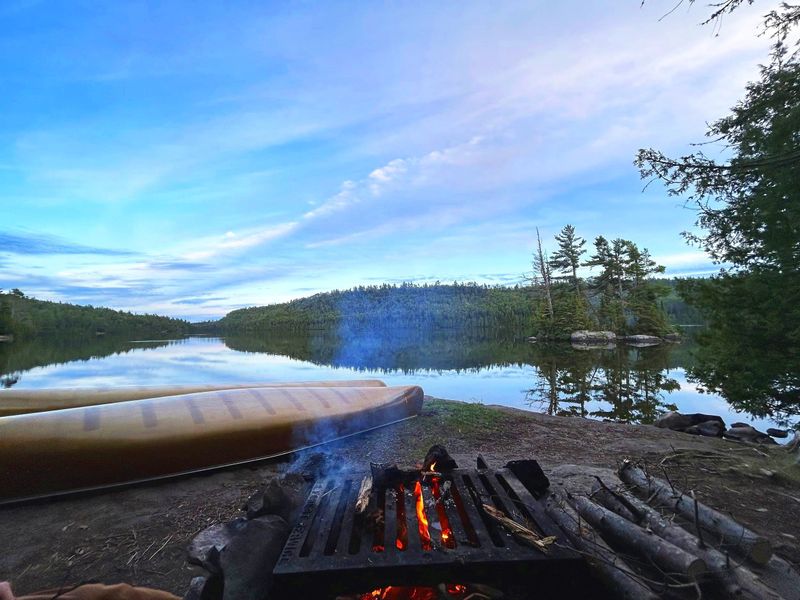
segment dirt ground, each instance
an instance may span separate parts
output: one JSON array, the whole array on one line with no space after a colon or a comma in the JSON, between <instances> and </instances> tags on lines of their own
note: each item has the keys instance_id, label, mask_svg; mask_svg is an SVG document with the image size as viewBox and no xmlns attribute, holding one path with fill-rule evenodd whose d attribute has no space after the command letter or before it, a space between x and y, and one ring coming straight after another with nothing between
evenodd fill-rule
<instances>
[{"instance_id":1,"label":"dirt ground","mask_svg":"<svg viewBox=\"0 0 800 600\"><path fill-rule=\"evenodd\" d=\"M800 508L799 466L789 466L785 450L777 446L752 446L658 429L651 426L606 423L573 417L554 417L506 408L427 398L420 417L314 449L332 454L337 462L364 471L370 461L413 465L421 460L428 448L436 442L445 445L461 466L472 466L479 452L491 466L500 467L511 459L537 458L546 471L564 463L615 468L624 457L645 461L653 474L667 474L676 486L696 492L700 501L727 513L771 540L777 552L796 566L800 563L800 524L795 516ZM192 577L201 572L185 562L188 542L203 528L239 516L241 506L252 493L300 457L296 456L192 477L83 496L61 498L27 505L0 507L0 580L9 580L19 594L86 581L123 582L165 589L182 597Z\"/></svg>"}]
</instances>

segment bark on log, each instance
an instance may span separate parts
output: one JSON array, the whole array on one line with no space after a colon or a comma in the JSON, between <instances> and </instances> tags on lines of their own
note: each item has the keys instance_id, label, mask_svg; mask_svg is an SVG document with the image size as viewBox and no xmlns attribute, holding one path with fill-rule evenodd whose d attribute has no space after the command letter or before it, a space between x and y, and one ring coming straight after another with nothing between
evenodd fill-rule
<instances>
[{"instance_id":1,"label":"bark on log","mask_svg":"<svg viewBox=\"0 0 800 600\"><path fill-rule=\"evenodd\" d=\"M684 575L694 580L707 571L707 565L703 560L630 522L626 519L594 503L585 496L574 497L574 505L579 514L601 533L604 538L612 543L626 547L647 558L667 573Z\"/></svg>"},{"instance_id":2,"label":"bark on log","mask_svg":"<svg viewBox=\"0 0 800 600\"><path fill-rule=\"evenodd\" d=\"M678 514L692 522L696 519L700 527L718 535L724 548L735 550L760 565L766 564L772 555L772 549L769 540L744 527L729 517L698 502L674 488L654 478L648 477L642 469L626 461L619 470L620 479L633 487L634 493L648 500L655 499L661 504L669 507Z\"/></svg>"},{"instance_id":3,"label":"bark on log","mask_svg":"<svg viewBox=\"0 0 800 600\"><path fill-rule=\"evenodd\" d=\"M628 514L632 513L615 495L619 496L641 516L637 522L662 538L705 561L709 569L708 578L716 583L727 597L751 600L782 600L782 596L762 582L754 573L731 561L723 554L710 546L700 547L699 539L684 529L663 518L660 513L645 503L625 492L616 491L614 495L607 489L598 489L592 496L608 508L623 517L626 515L618 513L620 507Z\"/></svg>"},{"instance_id":4,"label":"bark on log","mask_svg":"<svg viewBox=\"0 0 800 600\"><path fill-rule=\"evenodd\" d=\"M551 493L545 502L545 511L564 532L577 550L583 554L600 579L605 583L609 590L613 590L620 600L658 600L659 596L652 591L649 586L642 582L634 570L610 548L594 530L586 524L564 500Z\"/></svg>"}]
</instances>

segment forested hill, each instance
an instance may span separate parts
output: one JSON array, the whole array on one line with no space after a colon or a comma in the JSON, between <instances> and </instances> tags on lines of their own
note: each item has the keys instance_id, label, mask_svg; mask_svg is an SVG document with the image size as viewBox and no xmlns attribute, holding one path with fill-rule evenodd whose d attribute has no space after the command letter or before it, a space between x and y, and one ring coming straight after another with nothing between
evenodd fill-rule
<instances>
[{"instance_id":1,"label":"forested hill","mask_svg":"<svg viewBox=\"0 0 800 600\"><path fill-rule=\"evenodd\" d=\"M456 328L512 326L522 329L531 319L531 290L523 287L499 288L475 284L419 285L405 283L401 285L360 286L350 290L326 292L280 304L242 309L233 311L213 325L225 331L253 331L275 329L285 329L299 331L337 326L428 329L435 328L449 329Z\"/></svg>"},{"instance_id":2,"label":"forested hill","mask_svg":"<svg viewBox=\"0 0 800 600\"><path fill-rule=\"evenodd\" d=\"M19 337L33 337L43 335L57 335L61 334L74 336L91 335L178 335L190 332L191 326L187 321L154 315L140 315L110 309L38 300L24 296L19 290L14 290L10 293L0 294L0 334L11 333Z\"/></svg>"},{"instance_id":3,"label":"forested hill","mask_svg":"<svg viewBox=\"0 0 800 600\"><path fill-rule=\"evenodd\" d=\"M495 287L470 283L419 285L405 283L401 285L360 286L346 291L337 290L278 304L234 310L218 322L200 324L201 329L232 333L277 330L303 331L328 328L334 326L353 328L368 327L425 329L503 328L526 334L536 331L536 317L540 296L538 288L531 286ZM697 324L701 322L699 315L681 300L675 291L676 280L660 280L668 292L661 301L661 306L673 324Z\"/></svg>"}]
</instances>

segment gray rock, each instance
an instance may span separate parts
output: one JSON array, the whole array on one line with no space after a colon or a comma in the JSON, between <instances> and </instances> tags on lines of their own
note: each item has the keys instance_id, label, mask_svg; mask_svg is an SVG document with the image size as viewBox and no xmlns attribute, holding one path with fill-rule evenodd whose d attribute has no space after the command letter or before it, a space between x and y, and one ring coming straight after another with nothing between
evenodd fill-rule
<instances>
[{"instance_id":1,"label":"gray rock","mask_svg":"<svg viewBox=\"0 0 800 600\"><path fill-rule=\"evenodd\" d=\"M703 433L699 430L685 431L692 427L703 425L703 430L708 432L712 431L712 427L709 423L717 423L721 431L725 431L725 423L721 417L714 415L709 415L701 413L683 414L676 412L669 412L660 416L653 424L657 427L678 431L703 435L708 435L708 433Z\"/></svg>"},{"instance_id":2,"label":"gray rock","mask_svg":"<svg viewBox=\"0 0 800 600\"><path fill-rule=\"evenodd\" d=\"M789 431L775 428L768 428L766 431L767 434L774 438L788 438L788 432Z\"/></svg>"},{"instance_id":3,"label":"gray rock","mask_svg":"<svg viewBox=\"0 0 800 600\"><path fill-rule=\"evenodd\" d=\"M740 423L737 423L724 433L724 438L744 442L762 444L777 444L773 438L766 434L755 429L752 426Z\"/></svg>"},{"instance_id":4,"label":"gray rock","mask_svg":"<svg viewBox=\"0 0 800 600\"><path fill-rule=\"evenodd\" d=\"M654 424L656 427L679 431L682 431L686 428L692 426L692 421L690 416L675 412L668 412L657 418Z\"/></svg>"},{"instance_id":5,"label":"gray rock","mask_svg":"<svg viewBox=\"0 0 800 600\"><path fill-rule=\"evenodd\" d=\"M196 577L191 580L189 587L182 600L221 600L223 589L221 577L213 576L211 578L201 577Z\"/></svg>"},{"instance_id":6,"label":"gray rock","mask_svg":"<svg viewBox=\"0 0 800 600\"><path fill-rule=\"evenodd\" d=\"M648 335L631 335L623 338L627 344L639 347L645 347L659 345L664 341L659 337Z\"/></svg>"},{"instance_id":7,"label":"gray rock","mask_svg":"<svg viewBox=\"0 0 800 600\"><path fill-rule=\"evenodd\" d=\"M245 518L238 518L230 522L222 524L216 524L202 531L193 539L188 548L188 562L202 567L211 574L221 574L221 568L219 560L220 554L238 533L244 529L246 522Z\"/></svg>"},{"instance_id":8,"label":"gray rock","mask_svg":"<svg viewBox=\"0 0 800 600\"><path fill-rule=\"evenodd\" d=\"M688 427L682 431L686 433L711 437L722 437L725 430L724 424L716 420L710 420Z\"/></svg>"},{"instance_id":9,"label":"gray rock","mask_svg":"<svg viewBox=\"0 0 800 600\"><path fill-rule=\"evenodd\" d=\"M579 330L572 333L569 340L573 343L581 344L598 343L607 343L616 341L617 337L615 333L608 331L599 331Z\"/></svg>"},{"instance_id":10,"label":"gray rock","mask_svg":"<svg viewBox=\"0 0 800 600\"><path fill-rule=\"evenodd\" d=\"M246 512L247 519L252 519L269 514L274 514L280 516L285 520L290 521L293 510L298 503L297 499L292 497L286 487L273 480L263 489L253 494L247 501L243 508Z\"/></svg>"},{"instance_id":11,"label":"gray rock","mask_svg":"<svg viewBox=\"0 0 800 600\"><path fill-rule=\"evenodd\" d=\"M272 572L291 529L284 519L274 514L246 521L244 527L220 553L220 564L223 572L224 582L223 600L263 600L267 597L272 581Z\"/></svg>"}]
</instances>

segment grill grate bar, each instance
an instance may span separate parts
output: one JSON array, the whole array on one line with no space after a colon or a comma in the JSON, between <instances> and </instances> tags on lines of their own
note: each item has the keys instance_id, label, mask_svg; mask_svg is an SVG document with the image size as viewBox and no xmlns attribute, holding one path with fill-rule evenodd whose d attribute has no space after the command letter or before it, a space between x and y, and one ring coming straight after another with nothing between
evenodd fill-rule
<instances>
[{"instance_id":1,"label":"grill grate bar","mask_svg":"<svg viewBox=\"0 0 800 600\"><path fill-rule=\"evenodd\" d=\"M394 489L386 489L383 493L385 498L384 503L384 538L383 542L386 552L394 552L397 550L396 543L398 531L397 506L396 498L397 494Z\"/></svg>"},{"instance_id":2,"label":"grill grate bar","mask_svg":"<svg viewBox=\"0 0 800 600\"><path fill-rule=\"evenodd\" d=\"M353 530L354 512L351 507L354 505L358 491L359 481L351 481L351 485L346 500L345 510L339 537L336 543L334 554L342 556L350 553L351 539L351 535Z\"/></svg>"},{"instance_id":3,"label":"grill grate bar","mask_svg":"<svg viewBox=\"0 0 800 600\"><path fill-rule=\"evenodd\" d=\"M480 506L481 501L480 492L469 475L463 475L465 494L461 494L465 501L465 507L472 523L479 537L483 539L485 544L490 542L497 547L504 547L503 540L499 533L495 523L487 516Z\"/></svg>"},{"instance_id":4,"label":"grill grate bar","mask_svg":"<svg viewBox=\"0 0 800 600\"><path fill-rule=\"evenodd\" d=\"M463 545L475 547L474 535L470 536L467 531L471 526L471 524L462 522L462 515L460 513L452 490L455 489L451 479L447 480L451 482L451 487L449 492L450 500L445 500L441 502L447 515L451 531L457 548ZM468 519L467 515L464 513L463 518Z\"/></svg>"}]
</instances>

